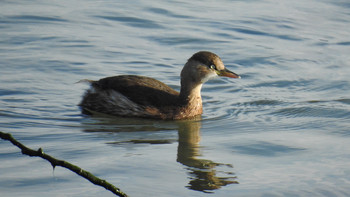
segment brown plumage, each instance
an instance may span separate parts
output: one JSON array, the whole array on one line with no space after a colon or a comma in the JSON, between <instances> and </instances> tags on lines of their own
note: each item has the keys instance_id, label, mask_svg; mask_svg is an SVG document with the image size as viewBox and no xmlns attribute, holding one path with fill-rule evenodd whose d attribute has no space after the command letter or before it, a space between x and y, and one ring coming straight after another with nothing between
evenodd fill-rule
<instances>
[{"instance_id":1,"label":"brown plumage","mask_svg":"<svg viewBox=\"0 0 350 197\"><path fill-rule=\"evenodd\" d=\"M200 51L192 56L187 62L181 72L181 89L179 93L165 84L155 79L143 76L129 75L123 75L104 78L97 81L89 81L92 87L86 92L80 105L82 108L83 113L89 114L100 113L119 116L130 117L152 118L159 119L184 119L193 117L202 114L202 101L200 91L203 83L211 78L219 75L234 78L239 78L238 75L226 69L220 58L216 54L205 51Z\"/></svg>"}]
</instances>

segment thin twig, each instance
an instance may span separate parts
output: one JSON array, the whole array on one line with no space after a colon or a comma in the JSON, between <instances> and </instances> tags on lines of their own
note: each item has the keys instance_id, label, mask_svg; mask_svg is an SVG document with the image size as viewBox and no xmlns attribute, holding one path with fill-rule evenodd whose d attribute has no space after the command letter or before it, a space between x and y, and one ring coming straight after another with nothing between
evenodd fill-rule
<instances>
[{"instance_id":1,"label":"thin twig","mask_svg":"<svg viewBox=\"0 0 350 197\"><path fill-rule=\"evenodd\" d=\"M44 159L50 162L53 167L60 166L68 169L83 177L88 180L92 183L96 185L98 185L102 187L121 197L125 197L128 196L124 193L118 188L106 181L99 178L95 176L89 172L84 170L79 167L72 164L63 160L59 160L43 152L42 148L40 148L36 151L25 146L12 137L12 135L8 133L4 133L0 131L0 136L3 140L7 140L9 141L14 145L21 149L22 154L28 155L32 157L34 156L43 158Z\"/></svg>"}]
</instances>

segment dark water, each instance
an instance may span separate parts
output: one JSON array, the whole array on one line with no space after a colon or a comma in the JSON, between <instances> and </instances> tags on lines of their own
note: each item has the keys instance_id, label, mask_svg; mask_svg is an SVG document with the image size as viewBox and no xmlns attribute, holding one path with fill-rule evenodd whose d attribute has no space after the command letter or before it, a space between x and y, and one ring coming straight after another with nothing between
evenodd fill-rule
<instances>
[{"instance_id":1,"label":"dark water","mask_svg":"<svg viewBox=\"0 0 350 197\"><path fill-rule=\"evenodd\" d=\"M128 2L109 1L0 1L0 131L11 133L24 144L34 149L42 147L46 153L77 165L121 188L124 192L132 196L213 196L255 196L350 196L350 190L350 55L350 3L344 0L300 1L206 1L197 2L177 1ZM199 50L210 50L220 55L227 67L241 75L242 79L217 79L207 82L203 87L204 113L201 120L191 121L160 121L82 116L77 105L87 85L75 83L82 79L97 79L107 76L123 74L136 74L154 77L179 90L179 73L187 58ZM0 141L0 196L113 196L110 192L96 186L67 170L58 167L53 171L49 163L41 159L21 155L19 150L6 141Z\"/></svg>"}]
</instances>

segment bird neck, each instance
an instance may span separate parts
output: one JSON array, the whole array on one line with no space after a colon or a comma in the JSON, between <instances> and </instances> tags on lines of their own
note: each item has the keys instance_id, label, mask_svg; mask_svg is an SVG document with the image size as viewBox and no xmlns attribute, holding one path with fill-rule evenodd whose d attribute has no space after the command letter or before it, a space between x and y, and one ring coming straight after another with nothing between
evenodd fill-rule
<instances>
[{"instance_id":1,"label":"bird neck","mask_svg":"<svg viewBox=\"0 0 350 197\"><path fill-rule=\"evenodd\" d=\"M184 86L182 84L180 94L179 96L181 104L190 108L194 110L202 110L202 106L201 91L202 84L201 83L196 85Z\"/></svg>"}]
</instances>

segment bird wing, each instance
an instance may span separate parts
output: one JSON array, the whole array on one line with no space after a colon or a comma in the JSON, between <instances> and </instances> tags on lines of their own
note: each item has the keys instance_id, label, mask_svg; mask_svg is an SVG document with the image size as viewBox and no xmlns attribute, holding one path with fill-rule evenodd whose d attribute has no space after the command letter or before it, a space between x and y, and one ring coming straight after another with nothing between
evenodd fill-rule
<instances>
[{"instance_id":1,"label":"bird wing","mask_svg":"<svg viewBox=\"0 0 350 197\"><path fill-rule=\"evenodd\" d=\"M178 97L179 93L170 87L163 83L155 79L147 77L142 76L130 75L121 75L119 76L109 77L101 79L92 83L92 86L100 90L113 90L118 92L129 98L132 101L141 105L150 106L154 106L159 107L173 105L175 104Z\"/></svg>"}]
</instances>

